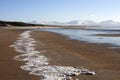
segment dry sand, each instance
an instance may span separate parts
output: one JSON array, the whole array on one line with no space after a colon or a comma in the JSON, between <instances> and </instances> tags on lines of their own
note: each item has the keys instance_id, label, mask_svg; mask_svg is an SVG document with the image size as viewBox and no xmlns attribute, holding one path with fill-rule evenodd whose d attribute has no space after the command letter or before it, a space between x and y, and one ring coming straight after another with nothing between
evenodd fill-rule
<instances>
[{"instance_id":1,"label":"dry sand","mask_svg":"<svg viewBox=\"0 0 120 80\"><path fill-rule=\"evenodd\" d=\"M105 45L97 44L92 44L78 41L74 40L70 40L66 37L55 33L42 31L35 31L33 32L32 33L32 37L36 40L38 41L37 46L37 50L41 50L46 49L47 51L43 54L47 57L50 58L50 64L57 65L76 66L86 67L86 68L95 70L97 74L92 76L85 75L81 75L77 77L81 80L120 80L120 49L111 49L107 47L110 45L104 44ZM25 63L16 61L12 58L20 53L15 52L14 49L9 47L13 42L17 40L17 38L18 34L22 32L24 30L13 30L1 29L0 32L0 80L39 80L39 76L29 75L28 72L27 72L20 69L20 65L22 65Z\"/></svg>"}]
</instances>

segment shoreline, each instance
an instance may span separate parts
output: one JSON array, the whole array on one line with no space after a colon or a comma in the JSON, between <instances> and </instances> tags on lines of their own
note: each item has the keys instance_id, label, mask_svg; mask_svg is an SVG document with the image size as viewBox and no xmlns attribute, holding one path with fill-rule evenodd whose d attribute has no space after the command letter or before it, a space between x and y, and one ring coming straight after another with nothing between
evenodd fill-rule
<instances>
[{"instance_id":1,"label":"shoreline","mask_svg":"<svg viewBox=\"0 0 120 80\"><path fill-rule=\"evenodd\" d=\"M34 39L38 41L37 47L36 45L37 50L45 49L47 50L44 54L46 57L51 58L50 63L51 64L63 65L68 66L78 66L83 67L94 70L98 73L97 74L93 76L89 76L83 75L78 76L79 79L94 80L118 80L120 77L119 78L120 72L120 63L119 65L120 59L120 50L118 49L110 49L106 47L109 45L99 44L86 43L82 41L80 41L67 39L66 37L59 34L50 32L42 31L32 31L32 33L31 34ZM2 76L0 79L4 80L8 80L12 79L17 80L38 80L40 79L39 76L29 75L27 71L24 71L20 69L20 66L24 64L24 62L15 61L13 58L14 56L19 55L19 53L14 51L14 49L9 47L13 42L17 40L19 34L25 30L11 30L13 29L8 30L4 29L5 30L0 30L0 38L2 38L2 40L0 40L1 48L0 46L1 53L5 53L1 55L0 61L1 65L0 76ZM9 62L12 65L10 69L8 69ZM8 36L11 36L9 40L8 37ZM2 75L6 73L8 74L4 75ZM44 45L41 45L42 44Z\"/></svg>"},{"instance_id":2,"label":"shoreline","mask_svg":"<svg viewBox=\"0 0 120 80\"><path fill-rule=\"evenodd\" d=\"M68 50L73 51L78 53L75 55L80 55L80 54L85 56L89 54L92 54L88 56L90 57L89 58L91 57L92 59L92 55L94 57L93 55L97 55L97 53L99 53L98 55L100 54L102 57L105 53L108 58L109 55L107 54L111 54L112 56L112 54L120 56L119 52L120 52L119 48L113 49L109 48L109 44L103 44L91 43L87 43L84 41L73 40L68 38L65 36L57 33L44 31L34 31L33 33L32 31L32 36L38 39L42 43L47 46L44 47L50 46L50 47L55 49L53 50L57 49L56 50L60 49L62 52L62 50L66 52ZM86 54L82 53L81 54L82 50L81 52L82 49ZM86 51L84 50L88 50L88 52ZM40 46L39 44L38 48ZM93 52L95 53L90 53ZM111 55L110 57L112 57ZM107 53L108 52L110 53Z\"/></svg>"},{"instance_id":3,"label":"shoreline","mask_svg":"<svg viewBox=\"0 0 120 80\"><path fill-rule=\"evenodd\" d=\"M39 41L40 41L41 44L45 44L41 47L44 47L46 49L46 53L45 51L44 55L51 59L50 60L51 64L55 64L69 66L78 66L83 67L94 70L96 71L96 75L89 77L91 76L87 76L81 75L77 77L80 79L97 80L116 80L120 78L119 76L120 74L120 63L119 65L120 59L120 52L119 48L113 49L107 47L110 45L104 44L100 44L86 43L82 41L72 40L69 39L64 36L61 35L56 33L44 31L33 31L32 34L33 38ZM40 46L38 43L37 49L40 49Z\"/></svg>"},{"instance_id":4,"label":"shoreline","mask_svg":"<svg viewBox=\"0 0 120 80\"><path fill-rule=\"evenodd\" d=\"M72 29L81 29L85 30L83 29L88 30L104 30L109 31L107 30L112 31L120 31L120 29L116 29L112 28L114 29L109 28L105 28L98 26L100 27L94 27L88 26L90 27L86 26L75 27L73 26L74 27L66 26L52 26L54 27L50 26L24 26L26 27L22 26L18 26L6 27L1 27L0 25L0 29L35 29L48 28L59 28Z\"/></svg>"}]
</instances>

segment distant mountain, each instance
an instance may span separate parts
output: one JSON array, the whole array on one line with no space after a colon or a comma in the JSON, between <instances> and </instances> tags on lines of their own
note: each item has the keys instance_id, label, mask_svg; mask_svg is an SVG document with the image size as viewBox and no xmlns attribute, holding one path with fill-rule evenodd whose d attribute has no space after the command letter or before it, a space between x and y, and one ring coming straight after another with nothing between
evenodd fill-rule
<instances>
[{"instance_id":1,"label":"distant mountain","mask_svg":"<svg viewBox=\"0 0 120 80\"><path fill-rule=\"evenodd\" d=\"M70 25L82 25L82 21L80 20L73 20L75 21L70 21L65 23L65 24Z\"/></svg>"},{"instance_id":2,"label":"distant mountain","mask_svg":"<svg viewBox=\"0 0 120 80\"><path fill-rule=\"evenodd\" d=\"M0 26L38 26L51 25L57 25L57 26L61 25L65 26L63 25L70 26L68 25L76 26L80 26L78 25L82 26L80 25L91 26L96 26L109 27L116 27L114 26L119 27L120 27L120 22L115 21L111 20L108 20L99 22L95 22L91 20L72 20L74 21L64 22L50 21L49 22L41 21L42 22L33 21L26 23L22 22L18 22L4 21L0 21Z\"/></svg>"},{"instance_id":3,"label":"distant mountain","mask_svg":"<svg viewBox=\"0 0 120 80\"><path fill-rule=\"evenodd\" d=\"M93 21L87 20L81 21L83 20L73 20L75 21L63 22L51 21L47 22L43 21L39 22L40 24L49 25L97 25L97 23ZM33 22L32 21L32 23L33 23Z\"/></svg>"},{"instance_id":4,"label":"distant mountain","mask_svg":"<svg viewBox=\"0 0 120 80\"><path fill-rule=\"evenodd\" d=\"M97 23L93 21L87 20L81 21L83 20L76 20L68 22L65 24L70 25L97 25Z\"/></svg>"},{"instance_id":5,"label":"distant mountain","mask_svg":"<svg viewBox=\"0 0 120 80\"><path fill-rule=\"evenodd\" d=\"M77 26L75 25L79 26L78 25L93 26L120 26L120 22L112 21L114 20L108 20L99 22L95 22L91 20L73 20L75 21L63 22L65 23L55 21L45 22L40 22L40 24L49 25L70 25L75 26L73 25Z\"/></svg>"},{"instance_id":6,"label":"distant mountain","mask_svg":"<svg viewBox=\"0 0 120 80\"><path fill-rule=\"evenodd\" d=\"M44 21L40 22L40 24L49 25L64 25L64 23L59 22L55 21L51 21L47 22Z\"/></svg>"},{"instance_id":7,"label":"distant mountain","mask_svg":"<svg viewBox=\"0 0 120 80\"><path fill-rule=\"evenodd\" d=\"M34 24L38 24L38 22L36 21L32 21L27 23Z\"/></svg>"},{"instance_id":8,"label":"distant mountain","mask_svg":"<svg viewBox=\"0 0 120 80\"><path fill-rule=\"evenodd\" d=\"M100 25L105 26L120 26L120 22L117 22L112 20L108 20L106 21L102 21L100 24Z\"/></svg>"}]
</instances>

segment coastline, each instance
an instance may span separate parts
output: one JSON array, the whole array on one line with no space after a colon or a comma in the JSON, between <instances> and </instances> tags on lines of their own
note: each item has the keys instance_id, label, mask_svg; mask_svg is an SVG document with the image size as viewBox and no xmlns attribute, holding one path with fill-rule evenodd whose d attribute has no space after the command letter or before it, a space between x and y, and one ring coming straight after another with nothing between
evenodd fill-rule
<instances>
[{"instance_id":1,"label":"coastline","mask_svg":"<svg viewBox=\"0 0 120 80\"><path fill-rule=\"evenodd\" d=\"M83 41L70 40L64 36L55 33L43 31L32 31L32 34L31 34L34 39L38 41L37 47L36 45L37 50L45 49L47 50L44 54L46 57L51 58L50 63L51 64L63 65L68 66L77 66L84 67L90 69L95 70L97 74L93 76L89 76L83 75L78 76L79 79L94 80L118 80L120 77L119 78L120 72L120 63L119 65L120 59L120 50L118 49L111 49L107 47L109 45L98 44L94 44L82 42ZM0 30L0 38L2 38L2 40L0 40L1 56L0 64L2 65L0 69L0 76L2 76L0 79L5 80L38 80L40 79L39 76L29 75L27 71L24 71L20 69L20 66L24 64L24 62L15 61L13 58L15 56L20 54L16 52L15 53L14 49L9 47L13 42L17 40L18 35L24 31L25 30L21 30L4 29ZM9 65L11 65L10 69L9 70ZM7 37L10 36L10 39ZM41 45L42 44L44 45Z\"/></svg>"},{"instance_id":2,"label":"coastline","mask_svg":"<svg viewBox=\"0 0 120 80\"><path fill-rule=\"evenodd\" d=\"M96 75L92 76L81 75L77 77L80 79L96 80L118 80L120 77L119 78L120 72L120 63L119 65L120 59L120 52L119 48L113 49L107 47L110 45L104 44L100 44L86 43L82 41L72 40L71 40L67 38L66 37L56 33L43 31L33 31L32 34L33 38L37 40L42 44L45 44L42 46L38 44L37 49L37 50L41 49L40 46L45 48L46 50L47 51L43 54L46 56L49 58L50 58L51 64L63 65L68 66L78 66L83 67L94 70L96 71Z\"/></svg>"}]
</instances>

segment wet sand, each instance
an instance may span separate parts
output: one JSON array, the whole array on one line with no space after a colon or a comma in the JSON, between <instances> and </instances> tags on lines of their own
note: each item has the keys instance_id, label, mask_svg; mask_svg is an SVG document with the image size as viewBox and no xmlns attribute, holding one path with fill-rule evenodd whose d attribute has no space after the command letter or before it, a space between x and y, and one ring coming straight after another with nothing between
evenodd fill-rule
<instances>
[{"instance_id":1,"label":"wet sand","mask_svg":"<svg viewBox=\"0 0 120 80\"><path fill-rule=\"evenodd\" d=\"M120 37L120 34L97 34L94 36L100 36L111 37Z\"/></svg>"},{"instance_id":2,"label":"wet sand","mask_svg":"<svg viewBox=\"0 0 120 80\"><path fill-rule=\"evenodd\" d=\"M38 40L38 49L46 49L46 52L43 54L46 56L49 58L50 58L50 63L54 65L58 65L75 66L75 67L78 66L85 67L89 69L95 70L97 74L92 76L82 75L81 75L77 77L81 80L115 80L119 80L120 78L120 49L111 49L107 47L110 45L106 44L94 44L82 42L81 41L71 40L64 36L62 36L58 34L50 32L41 31L34 31L32 34L32 35L34 38L34 39Z\"/></svg>"},{"instance_id":3,"label":"wet sand","mask_svg":"<svg viewBox=\"0 0 120 80\"><path fill-rule=\"evenodd\" d=\"M15 56L19 54L20 53L15 52L14 49L9 47L12 43L13 45L13 42L17 40L18 35L22 32L24 31L18 30L14 30L0 29L0 80L39 80L39 77L37 76L27 74L29 73L20 69L20 66L24 64L23 62L20 62L13 59L14 57Z\"/></svg>"},{"instance_id":4,"label":"wet sand","mask_svg":"<svg viewBox=\"0 0 120 80\"><path fill-rule=\"evenodd\" d=\"M55 33L42 31L34 31L32 32L32 36L37 42L37 50L41 50L45 49L47 51L43 54L50 59L49 60L49 61L51 65L57 65L72 66L87 67L85 68L91 69L96 71L96 75L91 76L87 75L80 75L77 77L81 80L119 80L120 78L120 49L111 49L107 47L110 45L106 44L94 44L86 43L82 41L71 40L66 37ZM14 49L9 47L13 42L17 40L18 34L22 33L24 31L22 30L11 30L3 29L5 30L0 30L0 52L1 50L0 57L0 80L40 80L39 76L29 75L28 72L27 72L20 69L20 66L24 64L24 62L15 61L13 58L15 56L19 54L20 53L15 52Z\"/></svg>"}]
</instances>

